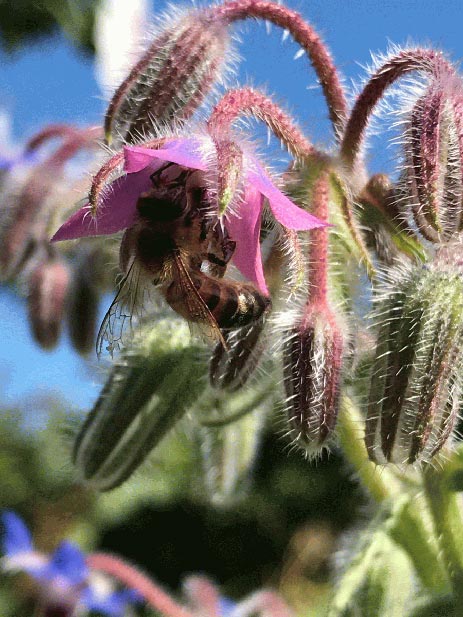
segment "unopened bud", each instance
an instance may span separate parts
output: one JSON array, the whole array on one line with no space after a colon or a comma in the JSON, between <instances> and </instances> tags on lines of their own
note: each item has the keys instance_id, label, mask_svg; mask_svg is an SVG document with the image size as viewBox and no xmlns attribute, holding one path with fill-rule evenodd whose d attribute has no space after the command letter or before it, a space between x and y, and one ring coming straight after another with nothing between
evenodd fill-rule
<instances>
[{"instance_id":1,"label":"unopened bud","mask_svg":"<svg viewBox=\"0 0 463 617\"><path fill-rule=\"evenodd\" d=\"M70 278L69 267L62 261L54 256L36 266L30 276L28 283L28 299L29 321L34 339L43 349L51 349L56 346L61 330Z\"/></svg>"},{"instance_id":2,"label":"unopened bud","mask_svg":"<svg viewBox=\"0 0 463 617\"><path fill-rule=\"evenodd\" d=\"M87 354L93 349L95 344L100 292L98 285L102 277L100 271L102 266L100 262L101 256L98 250L89 251L80 256L76 265L68 303L68 324L71 341L75 350L82 354Z\"/></svg>"},{"instance_id":3,"label":"unopened bud","mask_svg":"<svg viewBox=\"0 0 463 617\"><path fill-rule=\"evenodd\" d=\"M207 370L206 362L202 358L200 345L193 342L187 325L182 322L162 319L153 326L142 328L135 337L132 346L125 350L117 360L101 394L80 432L74 448L74 461L80 479L86 484L100 491L105 491L121 485L132 474L199 396L205 386L204 376Z\"/></svg>"},{"instance_id":4,"label":"unopened bud","mask_svg":"<svg viewBox=\"0 0 463 617\"><path fill-rule=\"evenodd\" d=\"M334 430L338 413L344 338L336 318L327 305L314 305L299 325L294 325L287 334L283 349L284 375L284 384L287 398L286 405L290 427L290 435L296 443L304 447L309 455L318 453L328 442Z\"/></svg>"},{"instance_id":5,"label":"unopened bud","mask_svg":"<svg viewBox=\"0 0 463 617\"><path fill-rule=\"evenodd\" d=\"M446 86L439 83L430 86L426 92L415 104L411 112L409 128L405 140L406 155L408 159L408 179L411 191L413 216L419 230L425 238L435 242L446 240L461 228L463 213L463 194L462 155L460 149L460 142L463 128L455 106L461 105L453 91L457 85L450 83Z\"/></svg>"},{"instance_id":6,"label":"unopened bud","mask_svg":"<svg viewBox=\"0 0 463 617\"><path fill-rule=\"evenodd\" d=\"M404 199L401 193L402 185L394 186L386 174L376 174L371 177L361 193L359 200L361 208L359 213L365 236L370 247L374 249L380 261L389 266L393 264L402 254L414 259L418 258L425 262L425 253L422 245L417 236L406 223L404 215L399 210L398 204Z\"/></svg>"},{"instance_id":7,"label":"unopened bud","mask_svg":"<svg viewBox=\"0 0 463 617\"><path fill-rule=\"evenodd\" d=\"M225 213L237 195L243 175L242 173L243 163L243 154L241 148L235 143L226 139L225 141L216 141L217 159L217 198L219 214L221 216Z\"/></svg>"},{"instance_id":8,"label":"unopened bud","mask_svg":"<svg viewBox=\"0 0 463 617\"><path fill-rule=\"evenodd\" d=\"M222 18L214 18L213 13L206 9L192 9L169 20L167 24L157 35L149 48L114 94L107 111L105 121L105 133L108 143L135 143L141 136L173 125L188 118L194 113L210 90L219 79L229 45L229 38L226 24Z\"/></svg>"},{"instance_id":9,"label":"unopened bud","mask_svg":"<svg viewBox=\"0 0 463 617\"><path fill-rule=\"evenodd\" d=\"M366 444L370 458L375 462L413 463L418 460L429 461L444 445L451 435L462 403L463 351L463 282L460 269L437 259L432 265L416 266L392 270L377 301L376 314L378 337L370 388L366 429Z\"/></svg>"},{"instance_id":10,"label":"unopened bud","mask_svg":"<svg viewBox=\"0 0 463 617\"><path fill-rule=\"evenodd\" d=\"M210 382L214 387L233 391L242 387L247 381L261 360L266 344L266 337L264 331L264 319L245 327L222 333L228 346L226 350L222 343L217 344L212 356L209 369Z\"/></svg>"},{"instance_id":11,"label":"unopened bud","mask_svg":"<svg viewBox=\"0 0 463 617\"><path fill-rule=\"evenodd\" d=\"M210 501L216 505L226 505L243 496L249 487L250 475L255 459L265 418L269 415L273 402L272 389L267 379L259 388L245 389L232 394L209 391L199 400L197 416L201 423L196 430L203 463L201 482L205 487ZM207 409L207 418L203 410Z\"/></svg>"}]
</instances>

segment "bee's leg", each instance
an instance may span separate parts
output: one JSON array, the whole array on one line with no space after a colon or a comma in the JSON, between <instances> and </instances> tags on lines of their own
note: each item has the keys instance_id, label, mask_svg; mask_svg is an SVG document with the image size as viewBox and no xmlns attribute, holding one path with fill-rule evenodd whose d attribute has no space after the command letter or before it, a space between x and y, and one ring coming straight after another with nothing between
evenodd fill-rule
<instances>
[{"instance_id":1,"label":"bee's leg","mask_svg":"<svg viewBox=\"0 0 463 617\"><path fill-rule=\"evenodd\" d=\"M155 171L150 175L150 179L154 187L159 185L159 180L161 179L161 175L163 171L164 171L173 165L175 165L175 163L167 163Z\"/></svg>"}]
</instances>

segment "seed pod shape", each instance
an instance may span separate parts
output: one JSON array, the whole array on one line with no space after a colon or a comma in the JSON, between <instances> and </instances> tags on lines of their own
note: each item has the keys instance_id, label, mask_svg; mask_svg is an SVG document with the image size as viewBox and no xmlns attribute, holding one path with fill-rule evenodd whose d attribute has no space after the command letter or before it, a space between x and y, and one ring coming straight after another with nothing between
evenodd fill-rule
<instances>
[{"instance_id":1,"label":"seed pod shape","mask_svg":"<svg viewBox=\"0 0 463 617\"><path fill-rule=\"evenodd\" d=\"M370 385L366 430L366 444L370 459L378 463L394 462L400 464L431 460L442 448L452 434L462 403L463 349L463 281L460 273L456 267L437 259L429 265L397 268L390 272L377 299L374 316L378 330L375 358Z\"/></svg>"},{"instance_id":2,"label":"seed pod shape","mask_svg":"<svg viewBox=\"0 0 463 617\"><path fill-rule=\"evenodd\" d=\"M201 359L201 345L192 342L188 327L184 322L161 319L154 325L146 326L137 333L130 348L124 350L116 361L100 396L84 424L76 440L73 457L78 475L82 482L100 491L105 491L118 486L131 476L152 450L184 414L204 389L207 364Z\"/></svg>"},{"instance_id":3,"label":"seed pod shape","mask_svg":"<svg viewBox=\"0 0 463 617\"><path fill-rule=\"evenodd\" d=\"M70 280L70 274L69 267L62 260L55 256L50 256L47 260L37 265L32 272L28 281L28 309L29 321L34 339L43 348L49 350L55 347L59 339L66 303Z\"/></svg>"},{"instance_id":4,"label":"seed pod shape","mask_svg":"<svg viewBox=\"0 0 463 617\"><path fill-rule=\"evenodd\" d=\"M327 445L333 433L338 414L344 337L336 318L327 305L321 306L314 305L300 324L295 326L286 335L283 351L284 373L284 384L287 398L286 406L290 428L290 436L305 449L308 455L315 455Z\"/></svg>"}]
</instances>

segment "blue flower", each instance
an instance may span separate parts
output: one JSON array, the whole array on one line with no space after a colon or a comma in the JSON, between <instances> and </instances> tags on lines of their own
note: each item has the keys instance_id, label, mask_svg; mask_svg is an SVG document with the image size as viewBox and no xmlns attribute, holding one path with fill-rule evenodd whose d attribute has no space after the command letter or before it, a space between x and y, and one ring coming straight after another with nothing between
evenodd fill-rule
<instances>
[{"instance_id":1,"label":"blue flower","mask_svg":"<svg viewBox=\"0 0 463 617\"><path fill-rule=\"evenodd\" d=\"M7 511L2 514L1 520L3 528L2 545L4 556L0 563L5 571L24 571L37 581L42 602L52 607L61 606L70 617L78 609L96 610L110 617L118 617L123 615L127 605L138 600L138 595L134 590L113 591L112 586L107 578L91 572L86 564L85 555L77 546L67 541L63 541L50 556L39 552L34 549L31 535L21 518L11 511Z\"/></svg>"},{"instance_id":2,"label":"blue flower","mask_svg":"<svg viewBox=\"0 0 463 617\"><path fill-rule=\"evenodd\" d=\"M224 597L221 597L219 601L219 607L220 617L231 617L235 608L236 608L237 604L229 599Z\"/></svg>"}]
</instances>

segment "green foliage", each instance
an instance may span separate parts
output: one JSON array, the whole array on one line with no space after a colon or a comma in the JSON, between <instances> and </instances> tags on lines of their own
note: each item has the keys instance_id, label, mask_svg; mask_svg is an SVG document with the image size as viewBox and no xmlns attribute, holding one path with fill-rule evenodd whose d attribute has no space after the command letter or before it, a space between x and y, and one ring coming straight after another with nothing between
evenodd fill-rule
<instances>
[{"instance_id":1,"label":"green foliage","mask_svg":"<svg viewBox=\"0 0 463 617\"><path fill-rule=\"evenodd\" d=\"M0 5L0 41L4 50L10 53L19 51L25 46L61 30L79 49L89 53L94 53L93 33L94 15L98 0L43 0L39 2L32 0L1 0Z\"/></svg>"}]
</instances>

